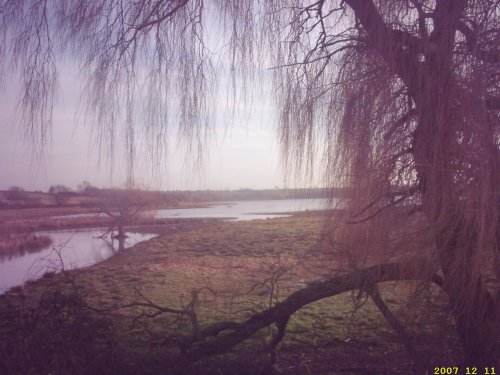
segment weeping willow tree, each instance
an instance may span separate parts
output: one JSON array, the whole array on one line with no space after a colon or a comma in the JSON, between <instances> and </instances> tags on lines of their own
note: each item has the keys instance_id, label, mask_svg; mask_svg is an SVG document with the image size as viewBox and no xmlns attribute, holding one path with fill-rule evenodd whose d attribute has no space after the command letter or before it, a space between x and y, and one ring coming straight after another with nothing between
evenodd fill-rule
<instances>
[{"instance_id":1,"label":"weeping willow tree","mask_svg":"<svg viewBox=\"0 0 500 375\"><path fill-rule=\"evenodd\" d=\"M87 82L85 96L88 112L94 115L96 141L112 156L116 139L122 139L127 149L129 171L133 171L139 135L147 140L147 149L155 161L163 159L167 141L174 131L187 140L195 157L203 156L203 144L211 134L219 74L230 74L234 94L252 86L256 69L272 68L276 106L280 113L278 131L285 160L296 169L311 168L315 158L321 158L325 166L325 180L329 186L345 188L346 196L341 206L342 233L334 233L339 223L324 226L332 239L324 250L337 257L344 256L353 272L298 291L278 305L243 323L212 326L200 333L187 351L193 357L225 351L265 325L277 324L280 332L274 342L280 341L290 315L306 304L351 289L371 290L379 281L417 279L433 281L444 290L468 364L494 366L500 354L500 342L499 159L499 9L496 0L323 0L307 2L297 0L263 1L144 0L140 1L99 0L19 1L3 0L0 7L2 37L0 47L3 77L12 71L20 80L20 126L39 152L48 137L57 84L58 64L70 57L79 63ZM198 338L225 332L207 346ZM248 98L245 90L235 101Z\"/></svg>"}]
</instances>

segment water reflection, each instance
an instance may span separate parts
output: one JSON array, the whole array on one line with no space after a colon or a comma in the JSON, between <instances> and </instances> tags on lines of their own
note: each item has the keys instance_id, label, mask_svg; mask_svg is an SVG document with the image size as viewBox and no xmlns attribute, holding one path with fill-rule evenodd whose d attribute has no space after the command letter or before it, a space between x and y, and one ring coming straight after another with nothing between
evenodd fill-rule
<instances>
[{"instance_id":1,"label":"water reflection","mask_svg":"<svg viewBox=\"0 0 500 375\"><path fill-rule=\"evenodd\" d=\"M48 272L57 272L63 269L67 270L89 266L100 262L110 257L119 251L156 236L153 234L127 233L128 238L116 239L111 237L99 238L103 233L102 229L83 229L81 230L68 230L40 232L39 235L47 235L52 238L53 244L35 253L27 251L21 256L0 260L0 294L14 286L21 285L26 281L39 278Z\"/></svg>"},{"instance_id":2,"label":"water reflection","mask_svg":"<svg viewBox=\"0 0 500 375\"><path fill-rule=\"evenodd\" d=\"M9 249L10 251L6 253L0 253L0 263L12 260L12 259L25 256L27 254L33 253L37 253L47 248L52 245L51 239L43 236L35 235L30 235L30 241L28 241L24 244L19 246L14 245ZM15 249L12 251L12 247Z\"/></svg>"}]
</instances>

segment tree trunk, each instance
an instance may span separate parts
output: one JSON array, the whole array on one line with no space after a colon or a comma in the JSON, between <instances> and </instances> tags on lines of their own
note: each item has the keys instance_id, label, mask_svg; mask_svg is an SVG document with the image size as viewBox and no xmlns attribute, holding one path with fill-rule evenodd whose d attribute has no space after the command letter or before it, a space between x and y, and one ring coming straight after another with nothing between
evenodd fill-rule
<instances>
[{"instance_id":1,"label":"tree trunk","mask_svg":"<svg viewBox=\"0 0 500 375\"><path fill-rule=\"evenodd\" d=\"M441 263L444 276L444 282L443 287L448 295L457 330L465 355L464 361L466 366L475 366L480 369L497 366L500 355L500 310L499 301L494 299L485 286L482 276L473 265L475 261L474 256L477 249L471 248L465 248L457 241L456 236L447 243L439 240L437 246L440 251ZM455 228L457 234L468 233L472 230L464 225L460 225Z\"/></svg>"},{"instance_id":2,"label":"tree trunk","mask_svg":"<svg viewBox=\"0 0 500 375\"><path fill-rule=\"evenodd\" d=\"M422 206L430 227L434 232L436 251L444 277L444 288L449 298L450 307L465 354L465 365L481 368L495 366L500 354L499 336L500 338L499 304L485 287L484 278L485 260L480 257L481 250L476 216L464 212L461 201L463 192L456 186L453 168L453 155L451 151L453 139L453 130L447 130L443 124L437 124L438 120L449 124L460 120L449 114L448 110L426 104L426 113L422 113L414 144L414 156L422 192ZM432 147L435 142L441 145L441 149Z\"/></svg>"},{"instance_id":3,"label":"tree trunk","mask_svg":"<svg viewBox=\"0 0 500 375\"><path fill-rule=\"evenodd\" d=\"M461 151L456 142L456 128L451 124L464 123L464 119L456 115L457 109L453 107L448 91L448 100L441 100L446 97L444 90L453 90L451 82L437 74L434 83L424 87L423 97L417 98L417 108L420 107L419 125L415 133L413 152L422 195L422 208L434 233L436 251L444 277L444 288L449 298L450 306L465 355L465 365L481 368L495 366L500 355L499 335L500 337L499 304L485 287L484 280L485 260L480 257L482 244L479 240L478 217L476 213L468 213L463 206L463 194L471 194L470 190L465 189L456 183L457 173L456 163L462 161L455 156ZM479 211L479 207L474 208Z\"/></svg>"}]
</instances>

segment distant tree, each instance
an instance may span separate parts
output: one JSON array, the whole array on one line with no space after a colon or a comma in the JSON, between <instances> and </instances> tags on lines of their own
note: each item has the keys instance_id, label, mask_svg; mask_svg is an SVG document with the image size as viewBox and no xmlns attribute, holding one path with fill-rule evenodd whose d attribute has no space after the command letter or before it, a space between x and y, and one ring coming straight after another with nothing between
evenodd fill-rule
<instances>
[{"instance_id":1,"label":"distant tree","mask_svg":"<svg viewBox=\"0 0 500 375\"><path fill-rule=\"evenodd\" d=\"M438 283L449 300L448 312L453 319L463 347L467 365L494 366L500 356L500 198L499 121L500 97L498 85L500 20L497 0L318 0L164 1L160 0L87 2L63 0L56 2L34 1L2 1L1 10L2 45L0 57L6 68L18 67L22 86L21 105L25 130L37 147L46 139L56 84L56 44L79 58L88 77L87 107L96 114L97 142L113 154L117 125L123 122L127 156L125 160L131 172L136 156L136 132L143 132L153 161L163 158L172 112L176 112L179 133L191 141L193 157L203 157L203 140L208 138L214 106L217 65L205 27L207 22L220 26L222 43L214 48L228 53L223 60L233 78L232 91L236 94L256 78L252 68L273 67L274 95L279 113L279 135L285 161L292 167L312 169L319 149L326 164L325 180L330 186L344 188L343 219L327 227L325 237L332 239L327 251L355 272L295 293L281 304L241 324L206 330L216 335L229 327L230 333L193 347L193 357L223 352L264 326L277 323L281 339L290 315L303 305L353 288L371 293L379 281L421 279ZM249 99L244 89L235 101ZM242 75L242 86L234 83ZM138 82L138 77L146 77L144 84Z\"/></svg>"},{"instance_id":2,"label":"distant tree","mask_svg":"<svg viewBox=\"0 0 500 375\"><path fill-rule=\"evenodd\" d=\"M64 197L65 193L69 193L74 191L69 187L61 184L57 184L59 185L53 185L49 187L48 193L52 195L57 205L58 206L59 206L63 205L64 201Z\"/></svg>"},{"instance_id":3,"label":"distant tree","mask_svg":"<svg viewBox=\"0 0 500 375\"><path fill-rule=\"evenodd\" d=\"M9 187L6 194L6 198L12 201L24 200L27 196L23 188L18 186L12 186L10 187Z\"/></svg>"},{"instance_id":4,"label":"distant tree","mask_svg":"<svg viewBox=\"0 0 500 375\"><path fill-rule=\"evenodd\" d=\"M21 187L17 186L10 186L8 189L8 191L15 192L21 192L25 190Z\"/></svg>"},{"instance_id":5,"label":"distant tree","mask_svg":"<svg viewBox=\"0 0 500 375\"><path fill-rule=\"evenodd\" d=\"M82 181L79 185L78 183L77 190L75 190L79 193L85 193L87 190L88 189L92 187L92 185L87 181Z\"/></svg>"},{"instance_id":6,"label":"distant tree","mask_svg":"<svg viewBox=\"0 0 500 375\"><path fill-rule=\"evenodd\" d=\"M48 193L51 194L55 194L64 193L73 192L73 191L70 187L60 184L56 185L53 185L49 187Z\"/></svg>"},{"instance_id":7,"label":"distant tree","mask_svg":"<svg viewBox=\"0 0 500 375\"><path fill-rule=\"evenodd\" d=\"M91 185L87 187L86 187L84 191L84 194L96 197L99 196L100 196L104 193L103 192L100 188Z\"/></svg>"}]
</instances>

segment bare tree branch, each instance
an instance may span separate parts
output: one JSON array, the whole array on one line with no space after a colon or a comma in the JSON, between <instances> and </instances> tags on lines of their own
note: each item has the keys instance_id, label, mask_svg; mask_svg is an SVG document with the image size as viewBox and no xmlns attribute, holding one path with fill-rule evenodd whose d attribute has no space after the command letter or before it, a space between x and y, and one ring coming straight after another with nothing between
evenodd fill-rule
<instances>
[{"instance_id":1,"label":"bare tree branch","mask_svg":"<svg viewBox=\"0 0 500 375\"><path fill-rule=\"evenodd\" d=\"M457 29L465 36L466 40L466 44L469 52L481 60L489 63L496 64L500 62L500 53L497 48L496 50L488 51L482 49L478 43L478 38L476 33L469 27L463 22L459 22Z\"/></svg>"}]
</instances>

